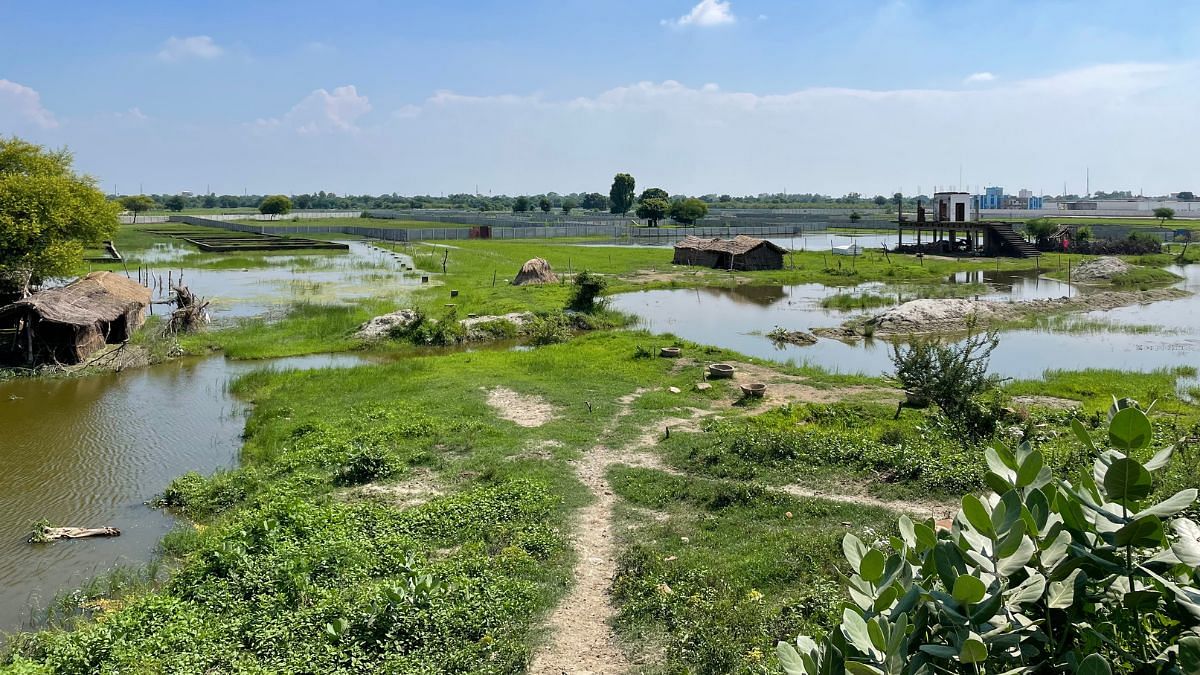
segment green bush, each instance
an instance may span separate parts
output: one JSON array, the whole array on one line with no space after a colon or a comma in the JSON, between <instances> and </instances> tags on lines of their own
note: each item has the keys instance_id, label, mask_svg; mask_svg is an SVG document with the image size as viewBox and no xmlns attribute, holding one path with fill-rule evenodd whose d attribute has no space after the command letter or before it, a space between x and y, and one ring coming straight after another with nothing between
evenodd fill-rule
<instances>
[{"instance_id":1,"label":"green bush","mask_svg":"<svg viewBox=\"0 0 1200 675\"><path fill-rule=\"evenodd\" d=\"M574 277L574 285L567 305L568 309L581 312L591 312L596 306L596 299L602 295L607 285L606 281L603 276L583 270Z\"/></svg>"},{"instance_id":2,"label":"green bush","mask_svg":"<svg viewBox=\"0 0 1200 675\"><path fill-rule=\"evenodd\" d=\"M852 602L844 609L840 626L819 642L804 636L778 646L779 661L790 675L829 673L894 674L952 672L999 673L1071 672L1097 674L1120 672L1193 674L1200 669L1200 525L1179 515L1196 504L1198 490L1187 488L1158 503L1150 503L1155 473L1168 465L1172 452L1169 447L1142 463L1132 456L1144 453L1153 440L1153 428L1146 414L1126 400L1115 403L1109 414L1108 438L1111 449L1098 449L1081 423L1071 423L1078 439L1094 457L1092 468L1082 470L1074 483L1055 478L1040 452L1024 444L1013 451L999 445L987 450L987 483L994 491L983 498L967 495L949 531L902 517L890 551L869 547L852 535L845 536L843 548L854 573L846 585Z\"/></svg>"},{"instance_id":3,"label":"green bush","mask_svg":"<svg viewBox=\"0 0 1200 675\"><path fill-rule=\"evenodd\" d=\"M540 346L565 342L571 338L571 323L569 318L561 313L551 313L541 316L536 316L529 325L528 336L531 344Z\"/></svg>"}]
</instances>

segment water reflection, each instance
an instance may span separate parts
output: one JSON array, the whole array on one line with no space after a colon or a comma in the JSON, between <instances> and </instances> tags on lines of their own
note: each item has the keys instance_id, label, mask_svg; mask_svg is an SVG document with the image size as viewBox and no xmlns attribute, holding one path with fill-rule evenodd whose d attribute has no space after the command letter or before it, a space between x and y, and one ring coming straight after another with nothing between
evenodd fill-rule
<instances>
[{"instance_id":1,"label":"water reflection","mask_svg":"<svg viewBox=\"0 0 1200 675\"><path fill-rule=\"evenodd\" d=\"M229 393L226 386L233 377L257 368L312 368L353 366L368 362L359 356L321 355L262 362L232 362L220 357L181 360L123 373L64 379L18 379L0 383L0 525L0 631L17 630L31 615L30 606L41 607L60 590L70 589L117 564L139 563L151 557L159 540L174 525L171 515L143 505L177 476L190 470L206 473L235 464L247 406ZM116 526L123 535L112 539L86 539L31 546L24 541L32 523L43 518L62 526Z\"/></svg>"}]
</instances>

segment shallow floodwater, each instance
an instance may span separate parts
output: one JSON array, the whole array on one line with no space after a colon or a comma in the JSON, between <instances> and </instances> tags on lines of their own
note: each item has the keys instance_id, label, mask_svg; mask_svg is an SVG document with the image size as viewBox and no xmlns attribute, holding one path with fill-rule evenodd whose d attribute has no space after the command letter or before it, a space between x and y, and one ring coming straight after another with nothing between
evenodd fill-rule
<instances>
[{"instance_id":1,"label":"shallow floodwater","mask_svg":"<svg viewBox=\"0 0 1200 675\"><path fill-rule=\"evenodd\" d=\"M117 565L142 563L152 558L158 541L176 522L169 513L145 506L176 477L191 470L207 473L236 464L247 407L226 390L231 378L257 368L310 368L354 366L365 362L363 358L341 355L322 355L261 362L232 362L220 357L183 360L121 373L64 379L29 378L0 382L0 542L0 632L20 630L60 591L74 589L90 578ZM61 541L34 545L25 542L32 523L42 518L61 526L115 526L122 531L121 537Z\"/></svg>"},{"instance_id":2,"label":"shallow floodwater","mask_svg":"<svg viewBox=\"0 0 1200 675\"><path fill-rule=\"evenodd\" d=\"M790 286L676 289L624 293L611 298L612 308L638 316L642 326L654 332L669 332L690 341L730 348L757 357L816 365L836 372L874 375L891 370L890 344L882 339L848 343L826 338L811 346L777 345L765 336L777 326L794 331L838 326L855 313L821 308L821 299L840 293L887 292L883 284L864 284L851 289L827 287L816 283ZM1145 371L1163 367L1200 365L1200 295L1187 298L1076 315L1082 320L1130 326L1156 326L1160 329L1150 333L1103 329L1075 333L1044 330L1005 331L991 361L991 370L1006 377L1037 378L1048 369L1119 368ZM1062 282L1018 274L982 271L956 279L961 283L980 281L989 288L982 298L1019 300L1081 292ZM1176 287L1200 293L1200 265L1169 268L1185 278Z\"/></svg>"},{"instance_id":3,"label":"shallow floodwater","mask_svg":"<svg viewBox=\"0 0 1200 675\"><path fill-rule=\"evenodd\" d=\"M261 315L276 307L296 301L327 302L386 296L390 289L397 292L420 284L421 273L411 269L412 259L403 253L394 254L362 241L344 241L351 248L345 253L332 252L270 256L270 267L216 269L178 267L186 262L186 255L196 253L195 248L187 244L171 241L131 254L165 282L162 294L168 292L166 281L178 278L182 270L184 283L195 293L210 300L210 313L215 321ZM223 254L231 260L242 254L230 253L212 255L213 260ZM401 269L402 264L410 269Z\"/></svg>"}]
</instances>

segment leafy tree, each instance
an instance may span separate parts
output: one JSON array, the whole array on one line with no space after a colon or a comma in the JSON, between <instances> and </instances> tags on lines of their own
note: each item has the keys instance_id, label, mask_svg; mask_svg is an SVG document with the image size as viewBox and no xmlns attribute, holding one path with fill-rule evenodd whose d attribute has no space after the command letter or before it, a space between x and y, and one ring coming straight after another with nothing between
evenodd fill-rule
<instances>
[{"instance_id":1,"label":"leafy tree","mask_svg":"<svg viewBox=\"0 0 1200 675\"><path fill-rule=\"evenodd\" d=\"M168 210L176 212L182 211L186 205L185 199L179 195L174 195L167 199L165 205Z\"/></svg>"},{"instance_id":2,"label":"leafy tree","mask_svg":"<svg viewBox=\"0 0 1200 675\"><path fill-rule=\"evenodd\" d=\"M609 207L611 213L625 215L633 205L635 189L635 179L628 173L617 173L614 178L609 197Z\"/></svg>"},{"instance_id":3,"label":"leafy tree","mask_svg":"<svg viewBox=\"0 0 1200 675\"><path fill-rule=\"evenodd\" d=\"M719 196L718 201L722 203L732 202L732 197L728 194L723 194Z\"/></svg>"},{"instance_id":4,"label":"leafy tree","mask_svg":"<svg viewBox=\"0 0 1200 675\"><path fill-rule=\"evenodd\" d=\"M852 211L848 218L852 222L857 223L862 218L861 214L856 211Z\"/></svg>"},{"instance_id":5,"label":"leafy tree","mask_svg":"<svg viewBox=\"0 0 1200 675\"><path fill-rule=\"evenodd\" d=\"M872 200L875 205L881 207L888 203L888 199L882 195L876 195Z\"/></svg>"},{"instance_id":6,"label":"leafy tree","mask_svg":"<svg viewBox=\"0 0 1200 675\"><path fill-rule=\"evenodd\" d=\"M218 200L220 208L228 209L237 208L240 206L240 200L237 196L231 195L221 195Z\"/></svg>"},{"instance_id":7,"label":"leafy tree","mask_svg":"<svg viewBox=\"0 0 1200 675\"><path fill-rule=\"evenodd\" d=\"M578 206L578 204L576 200L572 198L565 198L562 203L561 208L564 215L568 215L572 210Z\"/></svg>"},{"instance_id":8,"label":"leafy tree","mask_svg":"<svg viewBox=\"0 0 1200 675\"><path fill-rule=\"evenodd\" d=\"M670 194L661 188L648 188L642 192L638 199L639 202L645 201L649 199L661 199L670 202Z\"/></svg>"},{"instance_id":9,"label":"leafy tree","mask_svg":"<svg viewBox=\"0 0 1200 675\"><path fill-rule=\"evenodd\" d=\"M145 195L138 195L123 197L118 201L123 209L133 214L133 222L136 223L136 218L138 214L149 210L153 208L155 204L151 198Z\"/></svg>"},{"instance_id":10,"label":"leafy tree","mask_svg":"<svg viewBox=\"0 0 1200 675\"><path fill-rule=\"evenodd\" d=\"M216 208L218 204L218 200L216 196L210 193L205 195L202 200L202 206L209 209Z\"/></svg>"},{"instance_id":11,"label":"leafy tree","mask_svg":"<svg viewBox=\"0 0 1200 675\"><path fill-rule=\"evenodd\" d=\"M690 225L694 224L698 221L706 216L708 212L708 205L699 199L693 198L680 199L670 204L669 214L672 219L681 224Z\"/></svg>"},{"instance_id":12,"label":"leafy tree","mask_svg":"<svg viewBox=\"0 0 1200 675\"><path fill-rule=\"evenodd\" d=\"M531 200L526 196L519 196L514 200L512 208L513 212L527 212L531 210Z\"/></svg>"},{"instance_id":13,"label":"leafy tree","mask_svg":"<svg viewBox=\"0 0 1200 675\"><path fill-rule=\"evenodd\" d=\"M592 210L605 210L609 208L609 201L607 196L594 192L584 195L581 204L581 208Z\"/></svg>"},{"instance_id":14,"label":"leafy tree","mask_svg":"<svg viewBox=\"0 0 1200 675\"><path fill-rule=\"evenodd\" d=\"M302 210L312 208L313 197L308 194L300 194L294 200L295 208Z\"/></svg>"},{"instance_id":15,"label":"leafy tree","mask_svg":"<svg viewBox=\"0 0 1200 675\"><path fill-rule=\"evenodd\" d=\"M67 276L75 272L79 265L85 248L113 235L118 225L119 204L108 200L92 178L74 173L71 154L66 150L52 150L13 137L0 139L0 294L25 296L31 286L51 277Z\"/></svg>"},{"instance_id":16,"label":"leafy tree","mask_svg":"<svg viewBox=\"0 0 1200 675\"><path fill-rule=\"evenodd\" d=\"M641 219L647 220L650 227L657 227L661 219L667 216L668 212L671 208L671 203L663 198L652 197L647 199L642 199L639 203L634 215Z\"/></svg>"},{"instance_id":17,"label":"leafy tree","mask_svg":"<svg viewBox=\"0 0 1200 675\"><path fill-rule=\"evenodd\" d=\"M1200 671L1200 528L1192 519L1199 491L1191 487L1160 501L1154 500L1154 473L1169 465L1173 448L1163 449L1143 463L1133 456L1146 457L1155 432L1149 417L1129 399L1114 402L1108 416L1107 449L1077 419L1071 422L1074 433L1095 462L1082 468L1074 482L1057 478L1042 453L1026 444L1012 450L999 444L986 450L988 495L966 495L948 528L900 516L897 536L890 537L889 549L872 548L850 533L843 538L843 550L853 574L845 581L850 600L841 621L820 643L804 636L776 648L781 665L789 675L817 675L828 673L915 675L926 673L1065 673L1108 675L1114 672L1189 675Z\"/></svg>"},{"instance_id":18,"label":"leafy tree","mask_svg":"<svg viewBox=\"0 0 1200 675\"><path fill-rule=\"evenodd\" d=\"M263 198L258 207L261 214L268 215L284 215L290 212L292 208L292 202L286 195L272 195Z\"/></svg>"},{"instance_id":19,"label":"leafy tree","mask_svg":"<svg viewBox=\"0 0 1200 675\"><path fill-rule=\"evenodd\" d=\"M1024 225L1024 232L1027 237L1031 238L1036 242L1043 242L1053 235L1057 228L1055 224L1044 218L1039 218L1027 221Z\"/></svg>"},{"instance_id":20,"label":"leafy tree","mask_svg":"<svg viewBox=\"0 0 1200 675\"><path fill-rule=\"evenodd\" d=\"M538 205L540 209L545 213L549 213L552 207L550 200L544 196L539 199Z\"/></svg>"},{"instance_id":21,"label":"leafy tree","mask_svg":"<svg viewBox=\"0 0 1200 675\"><path fill-rule=\"evenodd\" d=\"M1161 225L1167 220L1174 219L1175 213L1174 209L1167 207L1161 207L1153 209L1153 214L1155 218L1159 219Z\"/></svg>"},{"instance_id":22,"label":"leafy tree","mask_svg":"<svg viewBox=\"0 0 1200 675\"><path fill-rule=\"evenodd\" d=\"M935 337L914 337L906 346L894 342L892 359L895 370L893 377L907 393L910 403L917 405L935 404L953 428L965 447L993 434L998 413L983 402L980 397L998 386L999 378L987 373L990 356L1000 342L996 332L976 333L974 320L968 320L968 337L960 343L945 344Z\"/></svg>"}]
</instances>

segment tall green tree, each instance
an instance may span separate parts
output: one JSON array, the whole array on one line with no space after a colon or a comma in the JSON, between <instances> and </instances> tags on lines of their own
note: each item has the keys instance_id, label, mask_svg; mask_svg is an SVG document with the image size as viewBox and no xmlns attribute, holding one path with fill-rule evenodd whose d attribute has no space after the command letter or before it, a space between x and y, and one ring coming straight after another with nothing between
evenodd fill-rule
<instances>
[{"instance_id":1,"label":"tall green tree","mask_svg":"<svg viewBox=\"0 0 1200 675\"><path fill-rule=\"evenodd\" d=\"M286 195L271 195L263 198L258 207L260 212L265 215L284 215L290 212L292 208L292 202Z\"/></svg>"},{"instance_id":2,"label":"tall green tree","mask_svg":"<svg viewBox=\"0 0 1200 675\"><path fill-rule=\"evenodd\" d=\"M180 212L186 207L186 201L181 195L174 195L167 199L165 205L169 211Z\"/></svg>"},{"instance_id":3,"label":"tall green tree","mask_svg":"<svg viewBox=\"0 0 1200 675\"><path fill-rule=\"evenodd\" d=\"M545 213L549 213L552 207L551 201L547 197L543 196L539 200L538 204L540 209Z\"/></svg>"},{"instance_id":4,"label":"tall green tree","mask_svg":"<svg viewBox=\"0 0 1200 675\"><path fill-rule=\"evenodd\" d=\"M136 223L136 218L138 214L149 210L153 208L155 203L151 198L145 195L124 196L118 201L123 209L133 214L133 222Z\"/></svg>"},{"instance_id":5,"label":"tall green tree","mask_svg":"<svg viewBox=\"0 0 1200 675\"><path fill-rule=\"evenodd\" d=\"M572 198L565 198L562 203L561 208L564 215L568 215L572 210L578 206L576 200Z\"/></svg>"},{"instance_id":6,"label":"tall green tree","mask_svg":"<svg viewBox=\"0 0 1200 675\"><path fill-rule=\"evenodd\" d=\"M634 204L635 180L631 175L626 173L617 173L614 178L609 197L609 207L611 213L625 215Z\"/></svg>"},{"instance_id":7,"label":"tall green tree","mask_svg":"<svg viewBox=\"0 0 1200 675\"><path fill-rule=\"evenodd\" d=\"M519 196L514 200L512 208L513 212L526 212L531 210L531 205L529 197L525 196Z\"/></svg>"},{"instance_id":8,"label":"tall green tree","mask_svg":"<svg viewBox=\"0 0 1200 675\"><path fill-rule=\"evenodd\" d=\"M678 223L686 225L692 225L707 215L708 211L708 205L701 200L694 198L685 198L687 199L677 200L670 205L669 212L669 216Z\"/></svg>"},{"instance_id":9,"label":"tall green tree","mask_svg":"<svg viewBox=\"0 0 1200 675\"><path fill-rule=\"evenodd\" d=\"M1174 209L1167 207L1161 207L1153 209L1153 214L1155 218L1159 219L1161 225L1167 220L1171 220L1174 219L1175 213Z\"/></svg>"},{"instance_id":10,"label":"tall green tree","mask_svg":"<svg viewBox=\"0 0 1200 675\"><path fill-rule=\"evenodd\" d=\"M670 196L668 192L660 188L648 188L642 192L638 199L640 201L645 201L649 199L660 199L670 201Z\"/></svg>"},{"instance_id":11,"label":"tall green tree","mask_svg":"<svg viewBox=\"0 0 1200 675\"><path fill-rule=\"evenodd\" d=\"M654 197L640 200L635 213L638 218L647 220L650 227L657 227L660 220L666 216L671 207L671 203L667 199Z\"/></svg>"},{"instance_id":12,"label":"tall green tree","mask_svg":"<svg viewBox=\"0 0 1200 675\"><path fill-rule=\"evenodd\" d=\"M84 249L112 236L118 226L119 204L108 200L93 178L75 173L72 166L73 157L66 149L51 150L14 137L0 139L0 294L25 296L30 288L48 278L67 276L76 272L81 263Z\"/></svg>"},{"instance_id":13,"label":"tall green tree","mask_svg":"<svg viewBox=\"0 0 1200 675\"><path fill-rule=\"evenodd\" d=\"M593 192L583 196L581 204L581 208L592 210L605 210L609 208L609 199L604 195Z\"/></svg>"}]
</instances>

